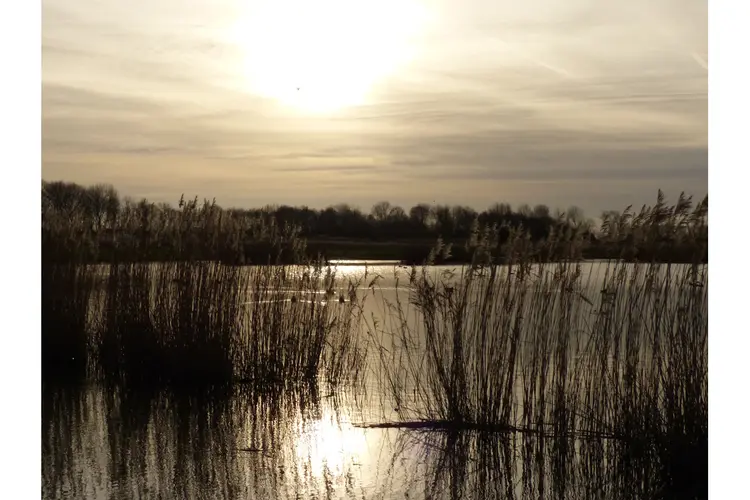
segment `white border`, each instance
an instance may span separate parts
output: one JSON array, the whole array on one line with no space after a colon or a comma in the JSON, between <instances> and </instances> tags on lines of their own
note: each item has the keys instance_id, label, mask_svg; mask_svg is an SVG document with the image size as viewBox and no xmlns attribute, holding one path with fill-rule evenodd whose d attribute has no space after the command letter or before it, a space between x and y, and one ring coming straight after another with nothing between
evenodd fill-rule
<instances>
[{"instance_id":1,"label":"white border","mask_svg":"<svg viewBox=\"0 0 750 500\"><path fill-rule=\"evenodd\" d=\"M0 455L0 469L3 477L2 496L8 498L36 498L40 490L40 318L39 314L40 266L39 202L41 173L41 49L41 6L39 2L4 3L0 16L7 21L0 32L0 60L4 65L0 81L0 135L2 142L3 179L5 207L2 211L0 257L3 267L0 305L2 356L0 367L3 401L0 423L4 435ZM746 2L723 2L721 6L714 0L709 8L709 170L711 234L710 245L711 290L710 295L710 490L713 498L733 498L744 488L747 445L747 367L750 363L749 326L750 302L748 267L745 251L749 249L746 202L748 198L747 169L750 165L748 125L748 61L750 5Z\"/></svg>"},{"instance_id":2,"label":"white border","mask_svg":"<svg viewBox=\"0 0 750 500\"><path fill-rule=\"evenodd\" d=\"M38 498L41 490L41 427L40 294L41 280L40 255L41 251L40 218L41 144L41 3L24 1L2 3L0 18L4 20L0 36L0 59L2 66L0 81L0 144L3 208L0 212L0 261L2 268L0 275L0 379L3 409L0 413L0 427L3 435L0 450L1 497L6 498Z\"/></svg>"},{"instance_id":3,"label":"white border","mask_svg":"<svg viewBox=\"0 0 750 500\"><path fill-rule=\"evenodd\" d=\"M748 176L750 139L747 118L750 111L747 94L749 88L747 48L750 44L747 21L750 17L750 5L746 2L713 2L709 6L709 214L710 225L709 358L709 485L711 498L736 498L738 493L746 488L748 437L747 368L750 363L750 321L750 293L748 287L747 251L750 247L747 224Z\"/></svg>"}]
</instances>

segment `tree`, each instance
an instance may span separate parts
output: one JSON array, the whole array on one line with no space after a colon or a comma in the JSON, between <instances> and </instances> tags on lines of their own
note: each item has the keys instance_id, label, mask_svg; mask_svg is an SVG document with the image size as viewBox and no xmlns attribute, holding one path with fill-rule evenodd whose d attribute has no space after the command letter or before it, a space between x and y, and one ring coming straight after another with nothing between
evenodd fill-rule
<instances>
[{"instance_id":1,"label":"tree","mask_svg":"<svg viewBox=\"0 0 750 500\"><path fill-rule=\"evenodd\" d=\"M492 216L506 216L511 214L512 210L510 204L504 203L494 203L487 211L487 213Z\"/></svg>"},{"instance_id":2,"label":"tree","mask_svg":"<svg viewBox=\"0 0 750 500\"><path fill-rule=\"evenodd\" d=\"M372 207L371 212L373 219L377 221L382 222L387 220L391 209L391 204L387 201L382 201L377 203Z\"/></svg>"},{"instance_id":3,"label":"tree","mask_svg":"<svg viewBox=\"0 0 750 500\"><path fill-rule=\"evenodd\" d=\"M436 227L440 235L445 237L452 236L454 231L455 226L451 209L449 206L438 205L433 208L433 212L436 223Z\"/></svg>"},{"instance_id":4,"label":"tree","mask_svg":"<svg viewBox=\"0 0 750 500\"><path fill-rule=\"evenodd\" d=\"M431 212L430 206L424 203L420 203L412 207L409 212L409 217L411 221L415 224L426 228L429 224Z\"/></svg>"},{"instance_id":5,"label":"tree","mask_svg":"<svg viewBox=\"0 0 750 500\"><path fill-rule=\"evenodd\" d=\"M456 236L460 236L464 237L468 236L471 231L473 222L477 219L477 214L475 210L469 207L463 206L454 206L452 209L452 216L454 224L454 229Z\"/></svg>"},{"instance_id":6,"label":"tree","mask_svg":"<svg viewBox=\"0 0 750 500\"><path fill-rule=\"evenodd\" d=\"M332 207L328 207L319 213L317 229L316 232L322 235L333 236L338 236L338 221L339 219L337 211Z\"/></svg>"},{"instance_id":7,"label":"tree","mask_svg":"<svg viewBox=\"0 0 750 500\"><path fill-rule=\"evenodd\" d=\"M112 185L98 184L87 189L86 194L83 200L83 206L93 222L93 229L98 232L107 225L113 227L116 222L117 213L119 212L120 204L117 192Z\"/></svg>"},{"instance_id":8,"label":"tree","mask_svg":"<svg viewBox=\"0 0 750 500\"><path fill-rule=\"evenodd\" d=\"M388 221L397 221L399 222L409 220L405 212L402 207L398 206L393 206L390 210L388 214Z\"/></svg>"},{"instance_id":9,"label":"tree","mask_svg":"<svg viewBox=\"0 0 750 500\"><path fill-rule=\"evenodd\" d=\"M532 215L532 211L531 207L527 204L523 204L518 207L517 212L525 217L529 217Z\"/></svg>"},{"instance_id":10,"label":"tree","mask_svg":"<svg viewBox=\"0 0 750 500\"><path fill-rule=\"evenodd\" d=\"M541 204L537 204L533 209L533 215L538 218L546 218L550 216L550 210L548 206Z\"/></svg>"},{"instance_id":11,"label":"tree","mask_svg":"<svg viewBox=\"0 0 750 500\"><path fill-rule=\"evenodd\" d=\"M49 207L59 213L71 218L82 210L86 197L86 189L76 184L57 181L54 182L43 182L42 195Z\"/></svg>"}]
</instances>

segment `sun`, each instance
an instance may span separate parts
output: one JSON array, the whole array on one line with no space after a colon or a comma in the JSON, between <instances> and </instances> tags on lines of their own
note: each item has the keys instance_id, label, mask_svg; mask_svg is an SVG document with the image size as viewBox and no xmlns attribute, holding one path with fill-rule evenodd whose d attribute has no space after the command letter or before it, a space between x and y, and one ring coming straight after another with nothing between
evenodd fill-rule
<instances>
[{"instance_id":1,"label":"sun","mask_svg":"<svg viewBox=\"0 0 750 500\"><path fill-rule=\"evenodd\" d=\"M242 71L250 92L274 99L285 105L309 112L327 112L364 103L374 85L394 73L415 56L415 40L424 24L425 12L415 0L257 0L248 2L234 29L233 37L243 53Z\"/></svg>"}]
</instances>

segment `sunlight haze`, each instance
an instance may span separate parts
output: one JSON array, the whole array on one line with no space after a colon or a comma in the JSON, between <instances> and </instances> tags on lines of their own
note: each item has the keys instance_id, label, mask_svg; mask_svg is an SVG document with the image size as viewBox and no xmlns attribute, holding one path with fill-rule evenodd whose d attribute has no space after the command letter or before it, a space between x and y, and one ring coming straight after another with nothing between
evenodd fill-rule
<instances>
[{"instance_id":1,"label":"sunlight haze","mask_svg":"<svg viewBox=\"0 0 750 500\"><path fill-rule=\"evenodd\" d=\"M123 195L176 203L182 193L215 199L223 206L253 207L268 204L324 206L345 202L367 209L380 199L407 206L420 202L459 203L482 209L495 202L580 206L592 216L606 209L653 202L660 187L673 200L682 190L701 198L707 191L707 6L705 1L483 0L285 1L241 0L78 0L43 0L42 51L42 117L43 179L113 184Z\"/></svg>"}]
</instances>

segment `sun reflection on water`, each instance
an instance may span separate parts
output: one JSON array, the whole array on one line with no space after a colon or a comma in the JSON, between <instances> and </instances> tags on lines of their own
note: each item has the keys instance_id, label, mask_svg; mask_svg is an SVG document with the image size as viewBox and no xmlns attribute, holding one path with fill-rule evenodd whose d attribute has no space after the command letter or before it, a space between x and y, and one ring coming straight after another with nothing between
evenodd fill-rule
<instances>
[{"instance_id":1,"label":"sun reflection on water","mask_svg":"<svg viewBox=\"0 0 750 500\"><path fill-rule=\"evenodd\" d=\"M296 453L300 467L304 463L313 477L324 478L327 474L339 477L347 474L352 466L361 466L368 451L368 446L364 430L353 426L351 422L345 418L340 419L332 412L325 412L320 419L302 421L296 447Z\"/></svg>"}]
</instances>

